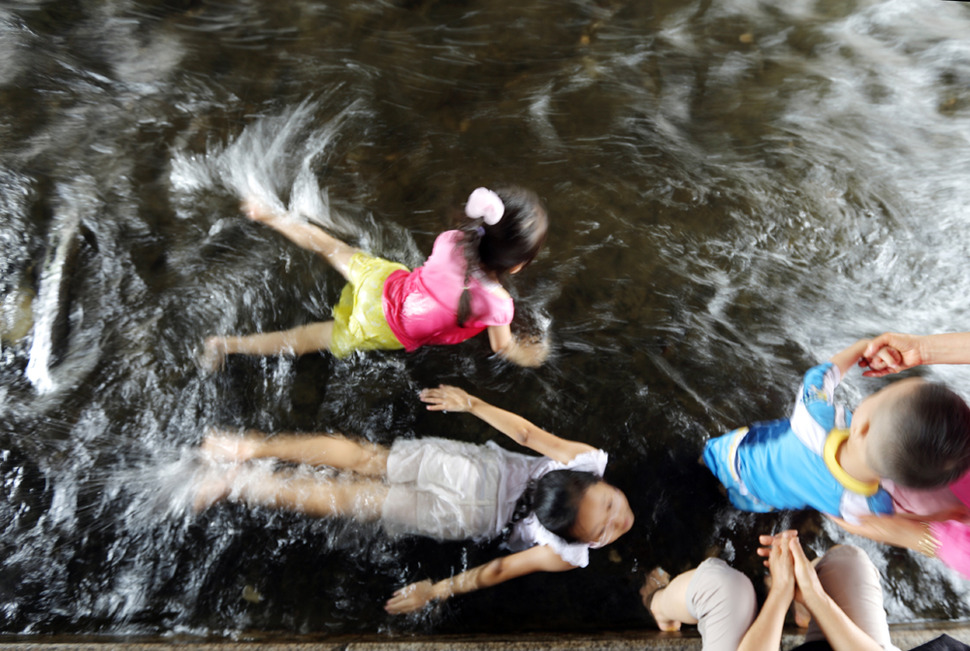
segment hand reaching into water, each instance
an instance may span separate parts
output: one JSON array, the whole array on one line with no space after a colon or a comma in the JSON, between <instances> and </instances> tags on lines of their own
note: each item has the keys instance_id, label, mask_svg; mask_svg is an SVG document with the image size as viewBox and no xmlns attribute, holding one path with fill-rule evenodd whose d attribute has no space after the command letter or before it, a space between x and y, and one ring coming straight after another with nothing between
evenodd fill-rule
<instances>
[{"instance_id":1,"label":"hand reaching into water","mask_svg":"<svg viewBox=\"0 0 970 651\"><path fill-rule=\"evenodd\" d=\"M537 337L514 337L498 355L520 366L527 367L537 367L542 365L548 357L550 352L550 346L547 340Z\"/></svg>"},{"instance_id":2,"label":"hand reaching into water","mask_svg":"<svg viewBox=\"0 0 970 651\"><path fill-rule=\"evenodd\" d=\"M473 397L466 392L456 387L448 385L440 385L439 387L422 390L419 395L421 400L429 405L427 409L431 411L439 411L466 412L471 410Z\"/></svg>"},{"instance_id":3,"label":"hand reaching into water","mask_svg":"<svg viewBox=\"0 0 970 651\"><path fill-rule=\"evenodd\" d=\"M393 596L385 603L385 610L390 614L403 614L417 611L423 608L436 598L432 582L428 580L424 580L406 586L394 592Z\"/></svg>"}]
</instances>

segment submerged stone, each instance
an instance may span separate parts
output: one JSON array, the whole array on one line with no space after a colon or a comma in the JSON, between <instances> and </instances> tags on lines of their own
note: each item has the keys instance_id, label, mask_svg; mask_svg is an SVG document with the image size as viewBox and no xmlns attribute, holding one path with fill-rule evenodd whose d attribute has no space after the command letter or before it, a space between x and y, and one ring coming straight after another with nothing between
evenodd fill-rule
<instances>
[{"instance_id":1,"label":"submerged stone","mask_svg":"<svg viewBox=\"0 0 970 651\"><path fill-rule=\"evenodd\" d=\"M35 293L30 289L21 287L7 295L0 304L0 341L6 344L14 344L20 342L31 330L33 326L32 305Z\"/></svg>"}]
</instances>

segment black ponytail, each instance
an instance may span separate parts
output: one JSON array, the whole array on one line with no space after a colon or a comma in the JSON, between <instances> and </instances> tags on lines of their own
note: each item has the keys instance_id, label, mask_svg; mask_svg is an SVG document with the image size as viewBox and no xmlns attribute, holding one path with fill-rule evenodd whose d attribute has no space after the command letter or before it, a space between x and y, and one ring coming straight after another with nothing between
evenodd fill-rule
<instances>
[{"instance_id":1,"label":"black ponytail","mask_svg":"<svg viewBox=\"0 0 970 651\"><path fill-rule=\"evenodd\" d=\"M522 519L532 512L535 499L535 495L537 482L534 479L529 481L524 492L517 501L509 522L509 524L514 524Z\"/></svg>"},{"instance_id":2,"label":"black ponytail","mask_svg":"<svg viewBox=\"0 0 970 651\"><path fill-rule=\"evenodd\" d=\"M513 186L495 189L505 207L503 217L495 224L490 225L479 219L464 218L460 230L464 233L461 241L466 264L463 289L457 308L457 322L462 328L470 316L470 294L468 286L471 275L478 268L488 274L495 274L501 280L508 271L519 265L527 265L536 257L544 242L548 226L547 213L538 196L532 191Z\"/></svg>"}]
</instances>

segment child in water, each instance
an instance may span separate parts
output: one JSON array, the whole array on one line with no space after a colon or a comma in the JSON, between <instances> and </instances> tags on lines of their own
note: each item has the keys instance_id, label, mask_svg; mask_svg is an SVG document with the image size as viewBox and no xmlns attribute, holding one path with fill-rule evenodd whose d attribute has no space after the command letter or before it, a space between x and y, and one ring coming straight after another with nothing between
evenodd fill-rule
<instances>
[{"instance_id":1,"label":"child in water","mask_svg":"<svg viewBox=\"0 0 970 651\"><path fill-rule=\"evenodd\" d=\"M405 265L374 257L333 237L321 229L289 214L278 214L251 200L244 207L250 219L270 226L300 246L318 253L349 281L333 311L333 321L309 323L289 330L242 336L213 336L206 339L203 361L208 368L218 368L227 354L271 355L287 352L298 354L327 349L340 358L355 350L414 350L426 344L457 344L487 329L492 351L521 366L540 366L548 355L547 342L516 339L510 328L514 310L512 298L500 282L504 275L518 273L534 259L546 238L547 214L538 197L528 190L512 187L494 191L479 187L470 196L464 209L469 220L458 229L444 232L436 238L432 253L424 265L410 272Z\"/></svg>"},{"instance_id":2,"label":"child in water","mask_svg":"<svg viewBox=\"0 0 970 651\"><path fill-rule=\"evenodd\" d=\"M869 340L860 340L822 364L807 371L791 418L743 427L708 441L703 452L703 461L725 487L732 503L742 510L758 512L809 507L856 524L862 516L892 514L893 500L879 483L884 478L906 487L929 488L946 485L962 475L970 465L970 410L961 397L942 385L915 378L898 381L863 399L854 415L834 405L833 394L844 373L861 360Z\"/></svg>"},{"instance_id":3,"label":"child in water","mask_svg":"<svg viewBox=\"0 0 970 651\"><path fill-rule=\"evenodd\" d=\"M423 580L397 590L384 606L390 614L417 611L433 600L443 600L538 571L558 572L588 565L588 550L609 544L631 529L634 518L624 493L602 480L608 454L583 443L562 439L513 414L449 385L422 391L420 397L432 411L469 412L542 457L506 451L494 443L479 445L439 438L397 440L389 447L348 439L336 434L310 435L283 434L270 437L254 432L242 437L214 432L203 441L203 450L213 458L234 462L226 474L203 484L197 496L198 509L223 499L301 512L316 517L348 517L361 521L379 521L387 533L422 535L442 540L487 539L499 536L508 525L512 530L506 544L514 553L437 582ZM335 478L266 471L245 462L262 457L315 466L326 466L354 473Z\"/></svg>"}]
</instances>

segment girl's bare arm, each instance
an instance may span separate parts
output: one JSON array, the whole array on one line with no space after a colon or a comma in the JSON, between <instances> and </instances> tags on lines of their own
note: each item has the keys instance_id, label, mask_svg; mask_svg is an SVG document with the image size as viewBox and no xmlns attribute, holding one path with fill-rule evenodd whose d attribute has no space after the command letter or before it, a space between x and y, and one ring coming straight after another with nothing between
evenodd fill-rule
<instances>
[{"instance_id":1,"label":"girl's bare arm","mask_svg":"<svg viewBox=\"0 0 970 651\"><path fill-rule=\"evenodd\" d=\"M456 595L464 594L496 585L512 579L539 571L552 572L559 572L573 569L574 566L560 558L552 548L541 545L494 560L438 582L432 583L429 579L414 583L397 590L385 605L386 611L392 614L402 614L418 610L435 600L444 600Z\"/></svg>"},{"instance_id":2,"label":"girl's bare arm","mask_svg":"<svg viewBox=\"0 0 970 651\"><path fill-rule=\"evenodd\" d=\"M441 384L438 388L423 390L420 395L422 401L426 402L430 411L451 411L472 413L519 444L562 463L567 463L581 453L597 449L587 444L561 438L536 426L525 418L490 404L456 387Z\"/></svg>"}]
</instances>

